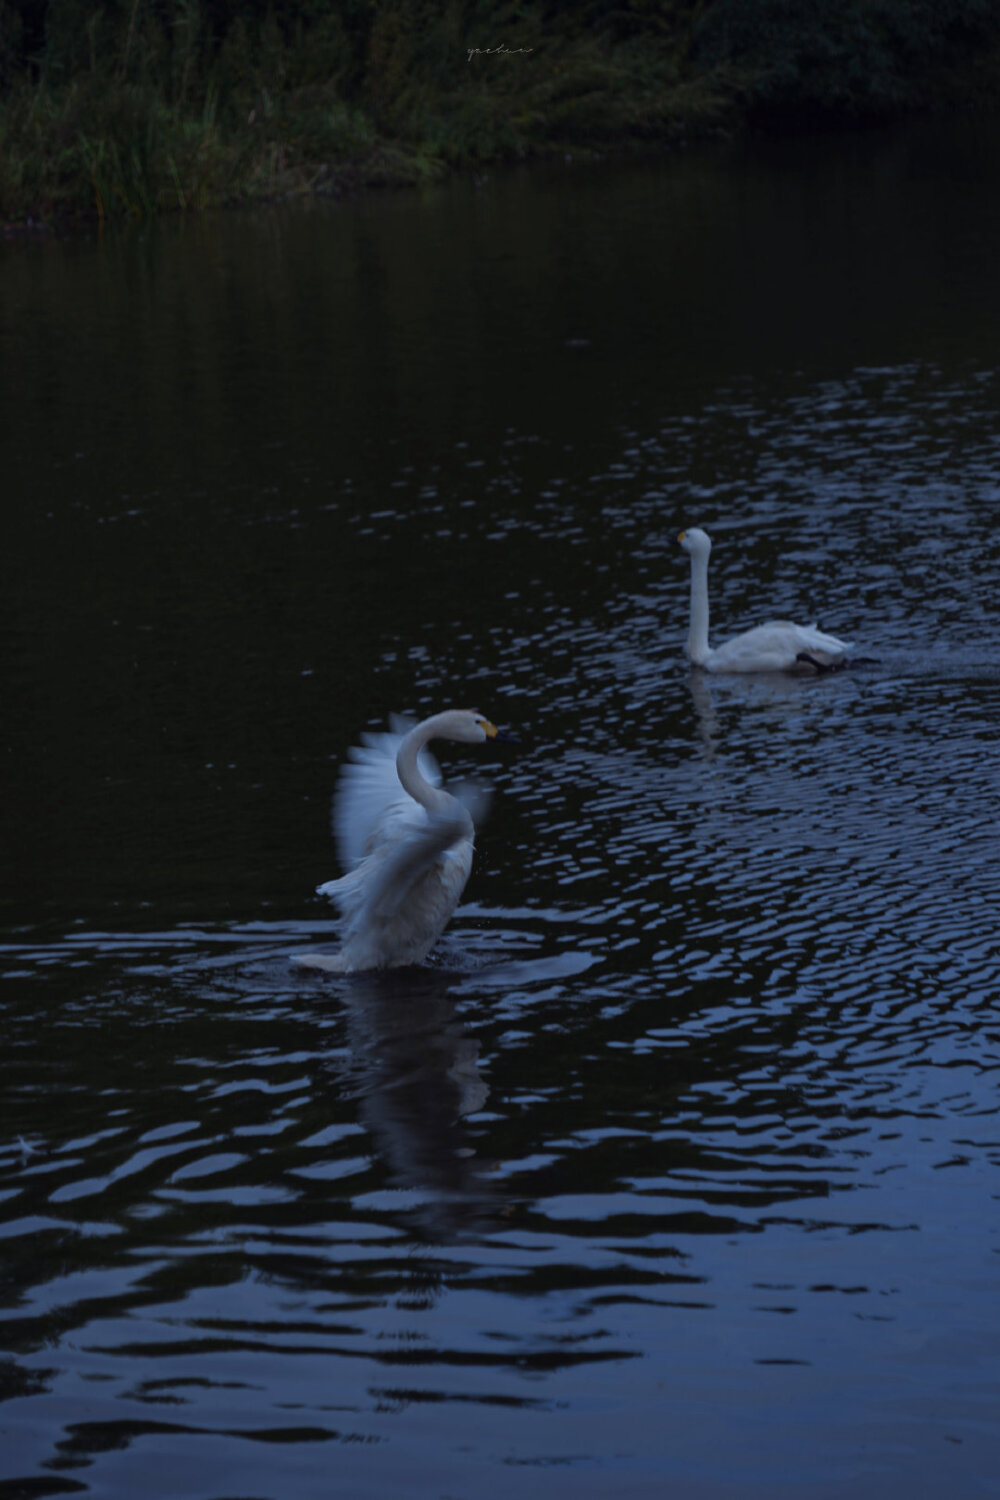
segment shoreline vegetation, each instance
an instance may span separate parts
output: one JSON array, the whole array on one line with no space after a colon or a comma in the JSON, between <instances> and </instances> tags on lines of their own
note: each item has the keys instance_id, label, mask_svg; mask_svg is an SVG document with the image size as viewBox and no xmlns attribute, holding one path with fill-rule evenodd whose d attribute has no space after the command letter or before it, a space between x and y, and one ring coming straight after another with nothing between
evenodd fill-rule
<instances>
[{"instance_id":1,"label":"shoreline vegetation","mask_svg":"<svg viewBox=\"0 0 1000 1500\"><path fill-rule=\"evenodd\" d=\"M584 0L572 6L533 0L341 0L0 0L0 224L8 229L83 223L425 182L449 173L549 155L655 149L751 129L785 130L854 125L920 111L996 108L1000 102L1000 9L993 0L736 0Z\"/></svg>"}]
</instances>

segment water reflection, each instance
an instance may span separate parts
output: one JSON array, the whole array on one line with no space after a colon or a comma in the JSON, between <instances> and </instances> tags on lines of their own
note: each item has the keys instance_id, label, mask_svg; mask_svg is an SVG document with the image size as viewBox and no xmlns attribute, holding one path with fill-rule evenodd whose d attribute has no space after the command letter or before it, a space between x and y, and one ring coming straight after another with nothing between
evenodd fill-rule
<instances>
[{"instance_id":1,"label":"water reflection","mask_svg":"<svg viewBox=\"0 0 1000 1500\"><path fill-rule=\"evenodd\" d=\"M687 685L691 698L694 711L698 739L705 759L709 761L715 759L716 747L715 742L718 731L718 721L712 687L709 683L704 672L693 668L687 675Z\"/></svg>"},{"instance_id":2,"label":"water reflection","mask_svg":"<svg viewBox=\"0 0 1000 1500\"><path fill-rule=\"evenodd\" d=\"M725 678L712 677L696 667L686 673L686 686L694 713L695 736L704 760L713 761L730 731L737 736L742 735L747 715L756 715L763 722L798 734L803 722L809 724L815 711L828 712L834 722L841 712L839 694L852 692L851 679L863 678L866 666L851 666L844 677L829 675L799 675L780 671ZM785 753L785 747L776 744L775 756L780 759ZM828 695L811 703L809 694Z\"/></svg>"},{"instance_id":3,"label":"water reflection","mask_svg":"<svg viewBox=\"0 0 1000 1500\"><path fill-rule=\"evenodd\" d=\"M430 967L355 975L338 986L337 997L346 1015L350 1058L346 1084L358 1101L359 1115L389 1171L392 1186L407 1191L407 1216L431 1239L443 1240L484 1228L492 1206L485 1166L463 1132L462 1121L483 1107L490 1092L480 1069L480 1042L469 1035L449 994L449 975Z\"/></svg>"}]
</instances>

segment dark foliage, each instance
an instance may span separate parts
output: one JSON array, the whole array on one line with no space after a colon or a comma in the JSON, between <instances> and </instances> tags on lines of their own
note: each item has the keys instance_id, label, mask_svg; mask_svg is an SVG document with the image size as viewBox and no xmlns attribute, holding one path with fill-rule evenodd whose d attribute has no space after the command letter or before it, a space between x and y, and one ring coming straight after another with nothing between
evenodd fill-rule
<instances>
[{"instance_id":1,"label":"dark foliage","mask_svg":"<svg viewBox=\"0 0 1000 1500\"><path fill-rule=\"evenodd\" d=\"M963 88L975 94L981 64L1000 48L1000 7L993 0L808 0L717 0L705 9L695 29L694 58L704 68L732 67L740 73L751 114L775 124L791 125L816 119L860 119L943 102L960 102Z\"/></svg>"},{"instance_id":2,"label":"dark foliage","mask_svg":"<svg viewBox=\"0 0 1000 1500\"><path fill-rule=\"evenodd\" d=\"M457 164L494 163L549 150L617 148L636 143L662 144L737 126L744 116L784 127L885 115L916 107L995 102L1000 96L1000 4L995 0L582 0L571 6L548 0L0 0L0 219L61 212L135 213L313 191L337 191L356 182L416 181Z\"/></svg>"}]
</instances>

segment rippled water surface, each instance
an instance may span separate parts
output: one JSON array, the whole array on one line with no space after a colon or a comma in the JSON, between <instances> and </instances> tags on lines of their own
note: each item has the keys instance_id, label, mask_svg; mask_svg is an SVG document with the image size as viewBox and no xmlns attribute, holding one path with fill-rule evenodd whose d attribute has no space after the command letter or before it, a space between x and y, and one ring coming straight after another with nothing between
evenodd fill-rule
<instances>
[{"instance_id":1,"label":"rippled water surface","mask_svg":"<svg viewBox=\"0 0 1000 1500\"><path fill-rule=\"evenodd\" d=\"M1000 704L1000 368L997 363L1000 135L981 123L636 164L547 170L332 208L169 224L108 241L4 245L5 649L0 1123L0 1494L279 1500L319 1497L856 1497L1000 1495L1000 881L996 822ZM295 954L336 945L314 885L336 873L328 801L346 747L391 713L470 703L519 732L518 746L442 749L446 772L488 774L496 793L464 904L425 968L347 979L296 970ZM675 531L695 522L711 531L715 639L770 616L813 620L853 641L867 664L820 680L704 678L684 666L688 568Z\"/></svg>"}]
</instances>

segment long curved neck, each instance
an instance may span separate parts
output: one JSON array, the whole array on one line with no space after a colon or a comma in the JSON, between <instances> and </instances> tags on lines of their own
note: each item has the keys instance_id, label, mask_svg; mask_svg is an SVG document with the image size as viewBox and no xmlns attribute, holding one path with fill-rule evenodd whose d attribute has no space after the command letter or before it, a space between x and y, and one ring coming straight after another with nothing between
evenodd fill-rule
<instances>
[{"instance_id":1,"label":"long curved neck","mask_svg":"<svg viewBox=\"0 0 1000 1500\"><path fill-rule=\"evenodd\" d=\"M420 772L418 765L419 753L428 742L439 736L441 715L437 715L417 725L405 735L399 746L396 757L396 767L400 782L406 792L430 812L442 811L454 803L455 799L443 789L431 785Z\"/></svg>"},{"instance_id":2,"label":"long curved neck","mask_svg":"<svg viewBox=\"0 0 1000 1500\"><path fill-rule=\"evenodd\" d=\"M696 665L703 665L710 655L709 636L708 561L708 556L703 554L691 554L690 624L686 650L689 659Z\"/></svg>"}]
</instances>

